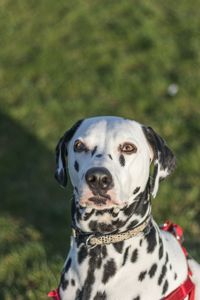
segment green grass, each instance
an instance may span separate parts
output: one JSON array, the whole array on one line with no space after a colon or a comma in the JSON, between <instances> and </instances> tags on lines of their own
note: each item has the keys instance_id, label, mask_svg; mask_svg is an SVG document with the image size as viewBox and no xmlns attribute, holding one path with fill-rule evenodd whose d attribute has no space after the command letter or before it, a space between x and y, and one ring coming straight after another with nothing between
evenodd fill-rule
<instances>
[{"instance_id":1,"label":"green grass","mask_svg":"<svg viewBox=\"0 0 200 300\"><path fill-rule=\"evenodd\" d=\"M5 0L0 3L0 148L1 209L0 214L0 295L1 300L46 299L47 291L57 285L61 268L69 246L70 224L70 187L66 191L59 188L54 179L54 149L60 135L79 118L98 115L118 115L128 117L150 125L164 137L176 154L178 162L176 171L166 182L162 183L158 196L153 202L155 218L162 223L167 217L184 226L186 238L190 240L188 247L195 258L200 258L200 236L199 175L200 147L199 143L200 127L200 108L199 104L200 92L200 44L199 33L200 23L199 0L185 1L136 1L104 1L29 0L13 1ZM167 92L168 86L174 82L179 88L178 94L171 98Z\"/></svg>"}]
</instances>

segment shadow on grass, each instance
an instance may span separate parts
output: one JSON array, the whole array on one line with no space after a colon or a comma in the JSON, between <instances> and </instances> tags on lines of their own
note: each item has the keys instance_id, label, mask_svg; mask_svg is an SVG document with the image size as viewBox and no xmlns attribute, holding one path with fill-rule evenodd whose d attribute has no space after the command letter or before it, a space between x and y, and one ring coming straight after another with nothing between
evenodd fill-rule
<instances>
[{"instance_id":1,"label":"shadow on grass","mask_svg":"<svg viewBox=\"0 0 200 300\"><path fill-rule=\"evenodd\" d=\"M35 137L29 133L19 124L4 114L0 112L0 159L1 205L1 215L6 216L10 216L14 218L22 220L25 226L32 226L40 232L43 242L48 254L59 255L65 253L69 244L70 224L70 211L69 196L66 196L66 191L62 191L54 179L54 153L52 153Z\"/></svg>"}]
</instances>

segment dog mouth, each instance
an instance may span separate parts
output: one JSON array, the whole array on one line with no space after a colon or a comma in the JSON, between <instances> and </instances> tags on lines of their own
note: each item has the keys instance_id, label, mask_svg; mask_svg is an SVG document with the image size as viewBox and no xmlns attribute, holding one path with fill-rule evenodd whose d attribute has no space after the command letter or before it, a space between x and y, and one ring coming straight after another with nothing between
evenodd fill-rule
<instances>
[{"instance_id":1,"label":"dog mouth","mask_svg":"<svg viewBox=\"0 0 200 300\"><path fill-rule=\"evenodd\" d=\"M111 200L110 196L106 195L108 196L102 196L99 195L91 197L87 200L89 201L97 206L100 206L105 205Z\"/></svg>"},{"instance_id":2,"label":"dog mouth","mask_svg":"<svg viewBox=\"0 0 200 300\"><path fill-rule=\"evenodd\" d=\"M106 194L102 195L103 194L97 194L95 195L90 197L85 200L80 202L80 206L83 208L89 208L87 207L93 208L99 210L111 208L120 206L118 202L118 201L113 200L110 195Z\"/></svg>"}]
</instances>

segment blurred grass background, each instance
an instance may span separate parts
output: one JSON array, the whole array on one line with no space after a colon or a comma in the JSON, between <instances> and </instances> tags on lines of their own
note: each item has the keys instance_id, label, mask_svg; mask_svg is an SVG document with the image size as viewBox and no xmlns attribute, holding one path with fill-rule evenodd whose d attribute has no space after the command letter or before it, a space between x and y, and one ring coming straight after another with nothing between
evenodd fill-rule
<instances>
[{"instance_id":1,"label":"blurred grass background","mask_svg":"<svg viewBox=\"0 0 200 300\"><path fill-rule=\"evenodd\" d=\"M109 0L61 0L57 1L51 0L0 0L0 200L0 300L46 299L47 292L58 284L59 274L69 246L70 224L70 188L62 191L54 180L54 149L60 135L79 118L98 115L117 115L135 119L151 126L165 138L177 156L178 166L172 177L162 184L157 198L153 201L155 218L159 222L169 218L180 224L184 227L188 248L196 258L200 258L200 208L199 204L200 118L200 21L199 0L166 1L128 0L119 1ZM169 87L174 83L176 88L175 94L171 93Z\"/></svg>"}]
</instances>

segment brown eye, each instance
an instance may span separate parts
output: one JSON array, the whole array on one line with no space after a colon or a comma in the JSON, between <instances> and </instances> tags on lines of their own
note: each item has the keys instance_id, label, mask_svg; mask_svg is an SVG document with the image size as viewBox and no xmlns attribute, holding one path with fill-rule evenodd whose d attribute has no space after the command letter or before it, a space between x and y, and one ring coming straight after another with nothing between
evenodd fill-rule
<instances>
[{"instance_id":1,"label":"brown eye","mask_svg":"<svg viewBox=\"0 0 200 300\"><path fill-rule=\"evenodd\" d=\"M76 140L74 144L74 151L76 152L80 152L87 151L87 148L83 142L79 140Z\"/></svg>"},{"instance_id":2,"label":"brown eye","mask_svg":"<svg viewBox=\"0 0 200 300\"><path fill-rule=\"evenodd\" d=\"M130 143L125 143L121 145L120 145L119 149L122 153L129 154L135 153L137 152L137 148L134 144Z\"/></svg>"}]
</instances>

